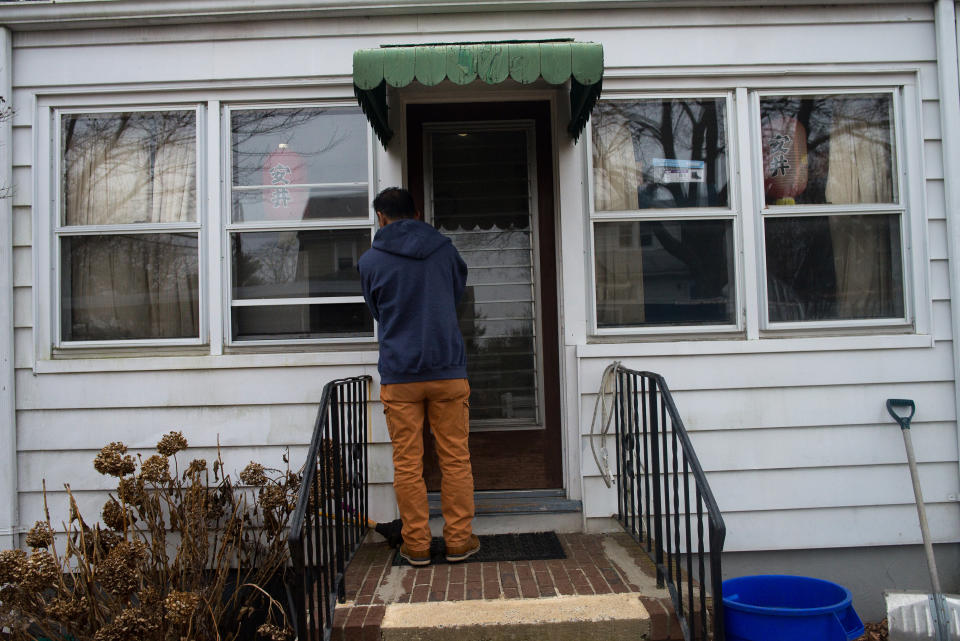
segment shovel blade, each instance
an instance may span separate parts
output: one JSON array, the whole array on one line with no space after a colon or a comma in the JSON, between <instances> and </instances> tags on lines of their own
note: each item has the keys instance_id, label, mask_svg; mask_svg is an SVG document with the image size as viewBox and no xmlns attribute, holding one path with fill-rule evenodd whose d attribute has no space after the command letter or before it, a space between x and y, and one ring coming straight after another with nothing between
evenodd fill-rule
<instances>
[{"instance_id":1,"label":"shovel blade","mask_svg":"<svg viewBox=\"0 0 960 641\"><path fill-rule=\"evenodd\" d=\"M934 615L936 607L933 595L927 593L906 591L902 592L888 592L884 593L887 609L889 641L942 641ZM960 641L960 595L944 594L943 598L946 620L947 637L943 641Z\"/></svg>"}]
</instances>

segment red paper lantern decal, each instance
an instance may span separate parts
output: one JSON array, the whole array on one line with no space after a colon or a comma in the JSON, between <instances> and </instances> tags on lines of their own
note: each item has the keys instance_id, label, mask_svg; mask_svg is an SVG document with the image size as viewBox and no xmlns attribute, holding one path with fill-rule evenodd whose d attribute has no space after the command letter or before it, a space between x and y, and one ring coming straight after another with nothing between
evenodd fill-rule
<instances>
[{"instance_id":1,"label":"red paper lantern decal","mask_svg":"<svg viewBox=\"0 0 960 641\"><path fill-rule=\"evenodd\" d=\"M764 186L767 205L778 204L793 204L795 197L804 192L808 178L807 135L804 126L795 118L779 115L772 115L762 128L764 175Z\"/></svg>"},{"instance_id":2,"label":"red paper lantern decal","mask_svg":"<svg viewBox=\"0 0 960 641\"><path fill-rule=\"evenodd\" d=\"M301 155L289 149L287 144L281 143L276 150L267 157L263 169L263 184L272 186L264 191L264 207L266 219L300 220L304 217L305 209L309 195L309 188L292 186L305 184L305 166Z\"/></svg>"}]
</instances>

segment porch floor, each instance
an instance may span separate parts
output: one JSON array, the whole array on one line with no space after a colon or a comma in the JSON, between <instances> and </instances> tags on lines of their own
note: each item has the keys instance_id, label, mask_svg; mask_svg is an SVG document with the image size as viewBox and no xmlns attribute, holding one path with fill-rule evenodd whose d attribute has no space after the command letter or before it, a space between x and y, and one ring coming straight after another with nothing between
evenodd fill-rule
<instances>
[{"instance_id":1,"label":"porch floor","mask_svg":"<svg viewBox=\"0 0 960 641\"><path fill-rule=\"evenodd\" d=\"M605 534L558 534L566 553L567 559L540 561L481 562L433 565L425 568L392 565L394 551L383 542L365 541L347 570L345 583L346 603L337 606L334 619L333 641L380 641L388 636L382 633L381 625L390 608L404 604L421 604L435 602L462 602L465 613L475 609L467 602L476 600L510 602L504 605L536 605L528 600L540 601L547 605L569 602L562 597L624 594L637 597L649 615L649 638L653 641L683 639L668 594L665 589L657 589L653 564L629 536L623 533Z\"/></svg>"}]
</instances>

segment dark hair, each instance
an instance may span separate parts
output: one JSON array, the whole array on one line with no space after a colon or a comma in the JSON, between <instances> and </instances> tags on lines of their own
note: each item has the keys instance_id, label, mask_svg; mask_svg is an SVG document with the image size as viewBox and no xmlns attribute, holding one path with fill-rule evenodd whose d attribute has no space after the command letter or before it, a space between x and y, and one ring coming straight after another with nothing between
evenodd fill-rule
<instances>
[{"instance_id":1,"label":"dark hair","mask_svg":"<svg viewBox=\"0 0 960 641\"><path fill-rule=\"evenodd\" d=\"M376 212L379 212L391 220L416 217L416 206L410 193L405 189L397 187L389 187L380 192L373 201L373 207Z\"/></svg>"}]
</instances>

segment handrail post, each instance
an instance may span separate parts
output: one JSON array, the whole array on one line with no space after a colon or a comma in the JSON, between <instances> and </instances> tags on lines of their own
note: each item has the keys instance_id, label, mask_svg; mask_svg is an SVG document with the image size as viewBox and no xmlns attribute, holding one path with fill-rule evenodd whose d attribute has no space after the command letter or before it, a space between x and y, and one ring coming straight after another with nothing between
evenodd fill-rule
<instances>
[{"instance_id":1,"label":"handrail post","mask_svg":"<svg viewBox=\"0 0 960 641\"><path fill-rule=\"evenodd\" d=\"M663 546L662 499L662 492L660 458L660 419L657 400L657 384L652 380L649 391L650 397L649 407L650 413L650 439L651 445L653 500L653 509L655 553L655 561L657 568L657 588L663 588L665 584L665 578L663 570L664 553Z\"/></svg>"}]
</instances>

